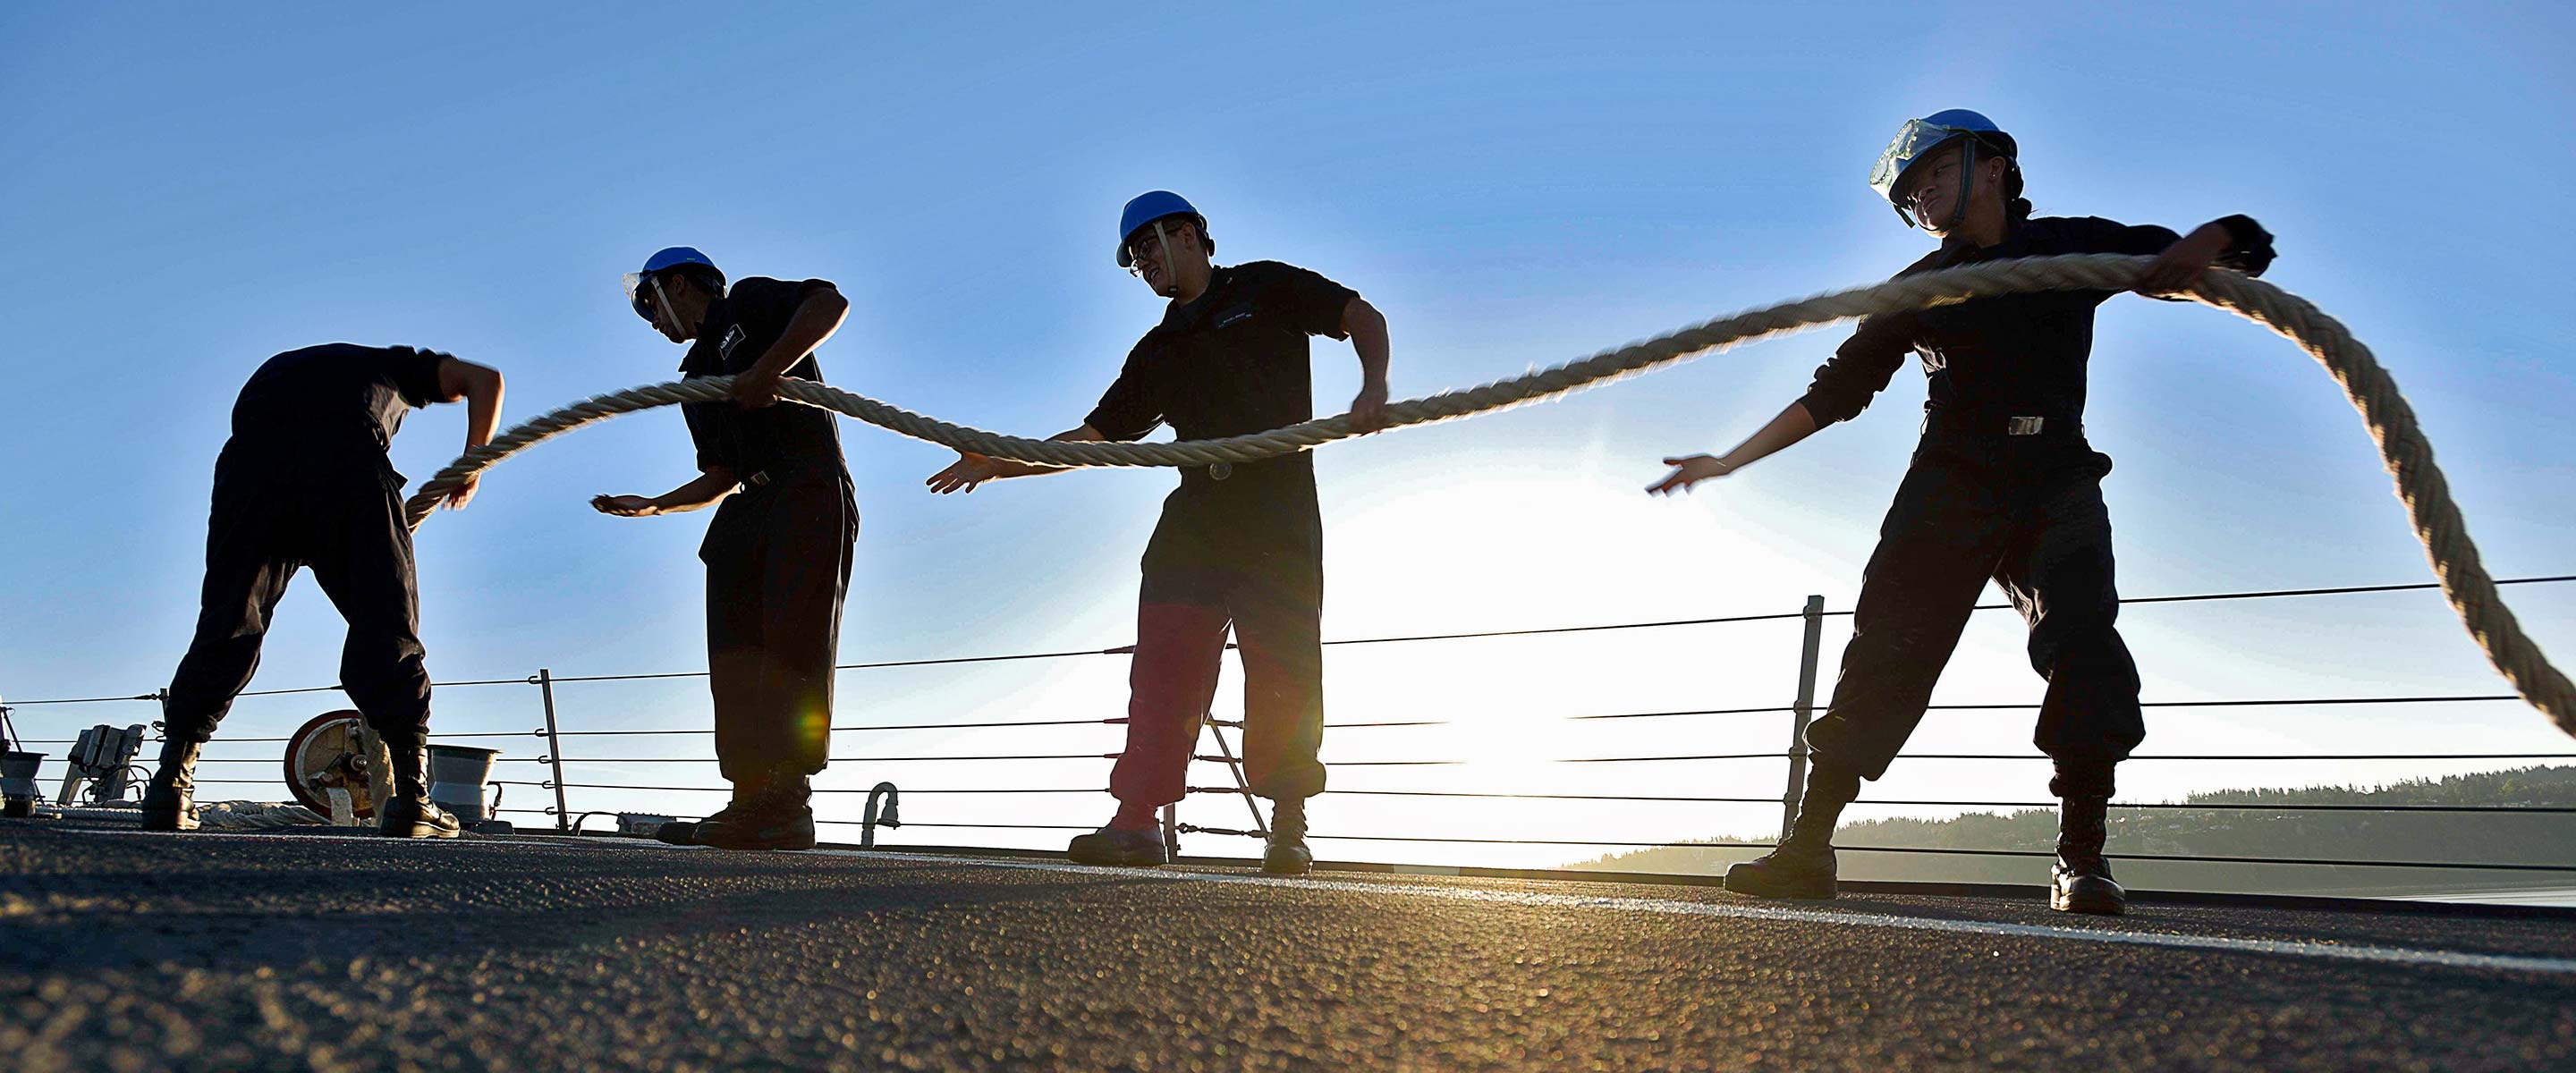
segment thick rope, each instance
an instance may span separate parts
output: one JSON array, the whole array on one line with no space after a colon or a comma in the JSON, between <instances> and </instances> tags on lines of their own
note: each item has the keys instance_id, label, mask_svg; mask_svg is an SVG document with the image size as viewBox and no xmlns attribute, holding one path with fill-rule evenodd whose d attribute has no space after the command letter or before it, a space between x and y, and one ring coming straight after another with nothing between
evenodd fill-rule
<instances>
[{"instance_id":1,"label":"thick rope","mask_svg":"<svg viewBox=\"0 0 2576 1073\"><path fill-rule=\"evenodd\" d=\"M2368 347L2313 305L2268 283L2222 269L2204 272L2186 296L2255 320L2299 344L2340 383L2376 441L2447 599L2495 667L2565 732L2576 736L2576 688L2523 632L2484 567L2412 410ZM1932 272L1746 312L1509 380L1393 404L1388 408L1389 428L1455 419L1556 397L1746 342L1836 321L1938 306L1980 297L2049 290L2126 290L2152 259L2134 255L2088 254L1993 262ZM780 386L781 398L842 413L912 438L1002 459L1059 466L1189 466L1252 461L1355 436L1347 414L1239 437L1165 443L1066 442L1015 437L945 422L823 384L787 379ZM464 479L535 443L617 414L678 403L722 401L731 378L709 377L637 388L578 402L522 424L438 471L405 506L415 529L438 502Z\"/></svg>"}]
</instances>

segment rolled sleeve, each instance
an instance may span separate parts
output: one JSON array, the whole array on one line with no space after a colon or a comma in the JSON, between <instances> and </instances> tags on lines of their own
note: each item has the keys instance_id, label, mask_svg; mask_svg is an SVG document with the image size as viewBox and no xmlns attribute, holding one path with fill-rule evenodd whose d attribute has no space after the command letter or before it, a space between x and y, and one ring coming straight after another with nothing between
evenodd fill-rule
<instances>
[{"instance_id":1,"label":"rolled sleeve","mask_svg":"<svg viewBox=\"0 0 2576 1073\"><path fill-rule=\"evenodd\" d=\"M727 441L727 423L733 416L725 411L726 403L692 403L681 406L682 413L696 452L696 464L701 473L711 473L721 469L730 472L736 469Z\"/></svg>"},{"instance_id":2,"label":"rolled sleeve","mask_svg":"<svg viewBox=\"0 0 2576 1073\"><path fill-rule=\"evenodd\" d=\"M1147 342L1141 342L1131 352L1119 376L1107 390L1083 423L1111 440L1126 441L1141 439L1163 423L1166 417L1157 403L1150 370L1151 353Z\"/></svg>"},{"instance_id":3,"label":"rolled sleeve","mask_svg":"<svg viewBox=\"0 0 2576 1073\"><path fill-rule=\"evenodd\" d=\"M2080 217L2068 221L2074 242L2071 252L2114 253L2145 255L2160 254L2182 237L2169 228L2155 225L2129 225L2098 217Z\"/></svg>"},{"instance_id":4,"label":"rolled sleeve","mask_svg":"<svg viewBox=\"0 0 2576 1073\"><path fill-rule=\"evenodd\" d=\"M1849 420L1863 411L1877 393L1885 389L1913 347L1916 321L1910 312L1867 318L1827 362L1816 370L1812 383L1799 401L1820 426Z\"/></svg>"},{"instance_id":5,"label":"rolled sleeve","mask_svg":"<svg viewBox=\"0 0 2576 1073\"><path fill-rule=\"evenodd\" d=\"M781 322L790 317L805 298L816 291L837 289L830 281L818 279L784 281L762 277L748 277L737 281L729 288L725 299L743 312L740 319L773 318Z\"/></svg>"},{"instance_id":6,"label":"rolled sleeve","mask_svg":"<svg viewBox=\"0 0 2576 1073\"><path fill-rule=\"evenodd\" d=\"M2251 276L2261 276L2276 257L2272 235L2250 216L2235 214L2214 221L2229 231L2230 245L2218 257L2220 263Z\"/></svg>"},{"instance_id":7,"label":"rolled sleeve","mask_svg":"<svg viewBox=\"0 0 2576 1073\"><path fill-rule=\"evenodd\" d=\"M391 347L379 351L379 360L386 376L410 407L419 408L445 401L439 382L439 368L448 355L432 351L408 347Z\"/></svg>"},{"instance_id":8,"label":"rolled sleeve","mask_svg":"<svg viewBox=\"0 0 2576 1073\"><path fill-rule=\"evenodd\" d=\"M2150 255L2162 253L2182 237L2170 229L2154 225L2125 225L2096 216L2069 220L2078 250L2085 252L2105 252ZM2275 258L2271 235L2250 217L2238 213L2212 221L2227 230L2230 244L2215 258L2217 264L2255 276L2261 275Z\"/></svg>"},{"instance_id":9,"label":"rolled sleeve","mask_svg":"<svg viewBox=\"0 0 2576 1073\"><path fill-rule=\"evenodd\" d=\"M1349 302L1358 296L1356 291L1311 270L1275 262L1261 262L1262 268L1272 277L1267 289L1270 302L1286 314L1293 325L1305 333L1338 339L1347 338L1341 325Z\"/></svg>"}]
</instances>

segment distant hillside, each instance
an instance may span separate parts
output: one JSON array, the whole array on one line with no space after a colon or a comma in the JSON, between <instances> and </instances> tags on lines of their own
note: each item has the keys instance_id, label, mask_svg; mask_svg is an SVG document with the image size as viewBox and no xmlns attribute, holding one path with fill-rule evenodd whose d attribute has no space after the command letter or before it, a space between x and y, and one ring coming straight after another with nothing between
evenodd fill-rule
<instances>
[{"instance_id":1,"label":"distant hillside","mask_svg":"<svg viewBox=\"0 0 2576 1073\"><path fill-rule=\"evenodd\" d=\"M2576 864L2576 814L2376 813L2213 810L2181 807L2112 811L2111 852L2221 856ZM2121 861L2114 869L2132 887L2385 894L2576 887L2576 872L2553 874L2299 865L2243 865ZM2576 806L2576 767L2550 766L2408 781L2375 788L2340 786L2222 791L2192 796L2183 804ZM1946 820L1885 819L1846 823L1836 843L1847 851L1874 845L1953 849L2052 850L2055 831L2054 811L2022 810L2008 813L1973 813ZM1840 860L1845 878L2034 883L2046 880L2046 858L1983 857L1930 854L1845 852ZM1706 845L1642 850L1570 865L1577 869L1694 874L1713 873L1764 851L1729 846L1763 838L1715 838Z\"/></svg>"}]
</instances>

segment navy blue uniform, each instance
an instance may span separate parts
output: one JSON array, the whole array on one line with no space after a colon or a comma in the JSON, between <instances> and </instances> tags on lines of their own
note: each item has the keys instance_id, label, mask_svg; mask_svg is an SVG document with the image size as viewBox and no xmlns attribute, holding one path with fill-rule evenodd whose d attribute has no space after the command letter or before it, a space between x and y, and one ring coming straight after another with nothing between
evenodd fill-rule
<instances>
[{"instance_id":1,"label":"navy blue uniform","mask_svg":"<svg viewBox=\"0 0 2576 1073\"><path fill-rule=\"evenodd\" d=\"M1802 404L1820 425L1853 418L1912 353L1919 354L1930 383L1922 438L1869 561L1830 711L1808 728L1806 740L1819 765L1878 779L1910 736L1986 582L1995 582L2027 620L2030 664L2048 683L2033 740L2058 766L2052 789L2061 796L2110 796L2113 766L2144 740L2137 669L2115 626L2118 610L2110 526L2099 483L2112 461L2089 446L2082 427L2094 311L2115 292L2065 291L2014 295L1868 319L1817 374ZM1980 261L2076 253L2158 254L2179 238L2169 229L2090 218L2017 219L2002 243L1982 249L1955 241L1904 270L1901 276ZM2246 216L2223 220L2234 240L2219 262L2257 275L2272 261L2271 237Z\"/></svg>"},{"instance_id":2,"label":"navy blue uniform","mask_svg":"<svg viewBox=\"0 0 2576 1073\"><path fill-rule=\"evenodd\" d=\"M1326 771L1317 758L1323 722L1320 639L1322 532L1312 457L1298 452L1255 462L1184 469L1144 555L1127 747L1112 774L1111 789L1122 802L1157 806L1181 799L1190 755L1214 691L1229 624L1235 633L1245 672L1245 776L1256 793L1275 798L1304 798L1323 790ZM1215 268L1209 287L1196 301L1169 309L1164 321L1141 339L1085 424L1113 440L1135 440L1168 423L1182 440L1256 433L1313 418L1309 337L1343 338L1341 316L1355 292L1314 272L1274 261Z\"/></svg>"},{"instance_id":3,"label":"navy blue uniform","mask_svg":"<svg viewBox=\"0 0 2576 1073\"><path fill-rule=\"evenodd\" d=\"M810 776L827 763L838 633L859 519L832 413L788 402L750 411L727 401L682 406L702 470L725 470L741 481L741 489L719 504L699 551L707 570L707 630L717 752L724 777L739 783L776 771ZM775 343L808 293L832 286L818 279L792 283L752 276L735 282L725 297L712 302L680 370L689 378L736 374L749 368ZM821 382L819 363L809 353L784 375Z\"/></svg>"},{"instance_id":4,"label":"navy blue uniform","mask_svg":"<svg viewBox=\"0 0 2576 1073\"><path fill-rule=\"evenodd\" d=\"M233 431L216 464L200 615L191 644L171 683L164 721L171 740L206 742L255 671L271 615L295 574L307 565L349 626L340 669L342 686L373 728L388 736L421 734L428 721L431 690L417 633L418 603L412 544L401 503L402 475L394 471L385 452L407 411L439 400L439 354L413 349L331 344L282 353L265 362L244 387L232 414Z\"/></svg>"}]
</instances>

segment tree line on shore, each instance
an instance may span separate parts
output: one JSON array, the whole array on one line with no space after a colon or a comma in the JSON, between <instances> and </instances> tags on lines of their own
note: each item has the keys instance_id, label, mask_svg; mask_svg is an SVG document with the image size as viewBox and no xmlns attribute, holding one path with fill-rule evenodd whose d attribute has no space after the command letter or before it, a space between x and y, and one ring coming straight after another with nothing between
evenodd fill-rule
<instances>
[{"instance_id":1,"label":"tree line on shore","mask_svg":"<svg viewBox=\"0 0 2576 1073\"><path fill-rule=\"evenodd\" d=\"M2406 812L2191 807L2216 805L2523 808L2576 807L2576 766L2537 766L2396 782L2387 785L2240 789L2196 794L2168 807L2114 810L2109 847L2117 855L2576 865L2576 813ZM1865 852L1869 847L2050 852L2056 817L2046 809L1976 812L1945 819L1887 818L1846 823L1837 835L1844 878L2028 884L2045 880L2039 858L1937 853ZM2463 891L2576 887L2576 870L2561 874L2343 865L2287 865L2128 859L2115 862L2122 880L2134 888L2393 895ZM1707 875L1764 851L1744 845L1770 839L1738 837L1610 855L1571 865L1575 869Z\"/></svg>"}]
</instances>

